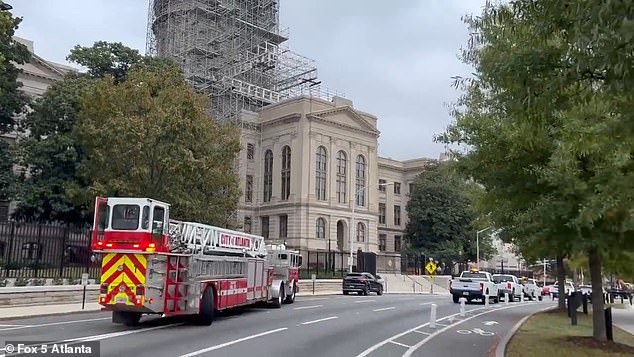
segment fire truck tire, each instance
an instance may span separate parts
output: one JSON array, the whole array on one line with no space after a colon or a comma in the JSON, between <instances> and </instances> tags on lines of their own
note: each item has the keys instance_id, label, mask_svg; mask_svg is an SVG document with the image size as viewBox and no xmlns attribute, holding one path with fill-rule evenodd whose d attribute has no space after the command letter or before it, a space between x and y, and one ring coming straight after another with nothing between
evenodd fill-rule
<instances>
[{"instance_id":1,"label":"fire truck tire","mask_svg":"<svg viewBox=\"0 0 634 357\"><path fill-rule=\"evenodd\" d=\"M291 289L291 295L287 295L284 303L291 304L295 301L296 293L296 286L294 283Z\"/></svg>"},{"instance_id":2,"label":"fire truck tire","mask_svg":"<svg viewBox=\"0 0 634 357\"><path fill-rule=\"evenodd\" d=\"M284 300L285 294L285 287L283 283L280 285L278 296L272 303L272 306L275 308L281 308L281 306Z\"/></svg>"},{"instance_id":3,"label":"fire truck tire","mask_svg":"<svg viewBox=\"0 0 634 357\"><path fill-rule=\"evenodd\" d=\"M207 288L204 293L203 298L201 302L199 314L196 319L197 324L205 326L208 326L212 324L214 317L214 294L212 288Z\"/></svg>"}]
</instances>

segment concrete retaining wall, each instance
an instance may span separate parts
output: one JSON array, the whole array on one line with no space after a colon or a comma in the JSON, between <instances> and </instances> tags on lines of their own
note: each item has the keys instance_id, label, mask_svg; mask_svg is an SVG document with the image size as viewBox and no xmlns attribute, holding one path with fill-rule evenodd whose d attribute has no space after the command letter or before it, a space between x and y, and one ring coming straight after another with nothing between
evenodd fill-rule
<instances>
[{"instance_id":1,"label":"concrete retaining wall","mask_svg":"<svg viewBox=\"0 0 634 357\"><path fill-rule=\"evenodd\" d=\"M0 288L0 308L5 307L25 306L34 305L46 305L72 303L77 303L82 301L83 293L83 286L79 285L59 285L57 286L40 286L8 287ZM341 279L324 279L315 281L315 294L325 293L340 292L342 283ZM96 302L98 297L99 285L92 284L86 286L86 302ZM311 295L313 292L313 284L311 280L304 280L299 282L299 295Z\"/></svg>"}]
</instances>

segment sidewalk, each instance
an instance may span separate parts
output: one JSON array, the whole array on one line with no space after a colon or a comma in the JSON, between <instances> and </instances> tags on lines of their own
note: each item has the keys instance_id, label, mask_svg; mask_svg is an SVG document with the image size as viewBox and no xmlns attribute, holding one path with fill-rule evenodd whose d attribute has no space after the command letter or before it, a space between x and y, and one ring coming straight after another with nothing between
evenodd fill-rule
<instances>
[{"instance_id":1,"label":"sidewalk","mask_svg":"<svg viewBox=\"0 0 634 357\"><path fill-rule=\"evenodd\" d=\"M54 305L37 305L27 306L5 307L0 308L0 320L4 319L51 315L84 312L91 312L98 311L102 308L99 304L92 302L87 302L83 311L81 303L60 304Z\"/></svg>"}]
</instances>

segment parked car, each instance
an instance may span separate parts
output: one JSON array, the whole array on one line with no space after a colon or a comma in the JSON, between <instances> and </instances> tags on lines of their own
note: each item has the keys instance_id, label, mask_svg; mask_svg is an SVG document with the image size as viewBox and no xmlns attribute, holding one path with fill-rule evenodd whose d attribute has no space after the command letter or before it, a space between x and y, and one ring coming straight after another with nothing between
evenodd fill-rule
<instances>
[{"instance_id":1,"label":"parked car","mask_svg":"<svg viewBox=\"0 0 634 357\"><path fill-rule=\"evenodd\" d=\"M516 276L508 274L492 274L492 279L497 285L500 297L504 296L508 293L509 301L513 302L517 297L518 301L523 293L523 286L521 285L519 280Z\"/></svg>"},{"instance_id":2,"label":"parked car","mask_svg":"<svg viewBox=\"0 0 634 357\"><path fill-rule=\"evenodd\" d=\"M567 296L576 291L576 290L572 282L568 281L564 284L565 294ZM560 297L559 296L559 291L558 282L555 282L555 283L550 290L551 297L556 298Z\"/></svg>"},{"instance_id":3,"label":"parked car","mask_svg":"<svg viewBox=\"0 0 634 357\"><path fill-rule=\"evenodd\" d=\"M355 292L360 295L367 295L372 292L376 292L378 296L383 294L383 284L374 276L370 273L365 272L361 273L348 273L343 280L342 286L343 294L346 295L350 294L351 292Z\"/></svg>"}]
</instances>

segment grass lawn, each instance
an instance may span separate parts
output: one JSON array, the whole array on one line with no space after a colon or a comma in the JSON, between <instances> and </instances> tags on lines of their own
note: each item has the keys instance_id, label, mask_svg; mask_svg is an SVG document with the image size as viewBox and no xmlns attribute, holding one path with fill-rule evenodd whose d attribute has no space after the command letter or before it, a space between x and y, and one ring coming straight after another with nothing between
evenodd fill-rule
<instances>
[{"instance_id":1,"label":"grass lawn","mask_svg":"<svg viewBox=\"0 0 634 357\"><path fill-rule=\"evenodd\" d=\"M578 326L571 326L567 313L553 312L538 313L527 320L512 338L507 347L506 357L525 357L555 355L559 357L566 357L607 356L611 357L634 356L634 336L614 326L613 328L614 342L597 342L592 337L592 322L591 311L587 316L582 313L578 313Z\"/></svg>"}]
</instances>

